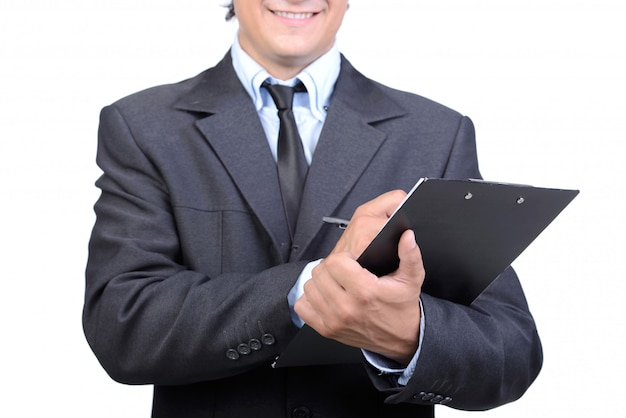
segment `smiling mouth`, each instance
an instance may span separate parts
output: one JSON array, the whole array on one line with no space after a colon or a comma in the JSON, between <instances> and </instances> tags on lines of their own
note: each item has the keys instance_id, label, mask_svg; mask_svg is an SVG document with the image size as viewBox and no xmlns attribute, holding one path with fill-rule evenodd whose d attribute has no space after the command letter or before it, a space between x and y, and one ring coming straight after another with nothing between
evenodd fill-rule
<instances>
[{"instance_id":1,"label":"smiling mouth","mask_svg":"<svg viewBox=\"0 0 626 418\"><path fill-rule=\"evenodd\" d=\"M290 19L302 20L307 19L312 17L316 14L312 12L297 13L280 11L273 11L273 13L277 16Z\"/></svg>"}]
</instances>

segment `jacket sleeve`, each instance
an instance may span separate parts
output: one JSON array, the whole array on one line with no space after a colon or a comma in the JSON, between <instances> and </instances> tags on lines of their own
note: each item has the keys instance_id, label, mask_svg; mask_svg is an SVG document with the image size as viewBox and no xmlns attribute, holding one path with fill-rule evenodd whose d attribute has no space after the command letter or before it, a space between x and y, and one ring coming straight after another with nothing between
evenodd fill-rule
<instances>
[{"instance_id":1,"label":"jacket sleeve","mask_svg":"<svg viewBox=\"0 0 626 418\"><path fill-rule=\"evenodd\" d=\"M95 205L96 219L89 244L83 324L85 335L93 351L111 377L120 382L134 384L182 384L234 375L264 363L270 364L297 331L291 320L287 295L306 262L285 264L275 267L268 261L265 269L257 269L259 256L254 254L256 246L250 245L250 254L240 253L241 263L255 264L249 273L221 273L210 276L206 271L192 270L181 245L177 221L167 185L159 168L136 140L133 129L142 129L127 124L123 115L114 105L103 110L100 122L97 161L103 173L97 182L101 195ZM212 240L221 240L217 233L221 224L216 222L215 228L187 233L206 234L207 248Z\"/></svg>"},{"instance_id":2,"label":"jacket sleeve","mask_svg":"<svg viewBox=\"0 0 626 418\"><path fill-rule=\"evenodd\" d=\"M369 368L370 376L378 389L390 393L387 402L392 403L404 402L426 404L442 403L454 408L469 410L486 410L518 399L534 381L542 366L542 348L535 324L516 273L509 267L469 306L460 305L424 294L422 300L426 324L419 358L414 372L406 387L400 387L393 378L379 374L374 368ZM449 155L445 176L451 178L480 178L477 160L474 128L469 118L462 118L458 130L454 144Z\"/></svg>"}]
</instances>

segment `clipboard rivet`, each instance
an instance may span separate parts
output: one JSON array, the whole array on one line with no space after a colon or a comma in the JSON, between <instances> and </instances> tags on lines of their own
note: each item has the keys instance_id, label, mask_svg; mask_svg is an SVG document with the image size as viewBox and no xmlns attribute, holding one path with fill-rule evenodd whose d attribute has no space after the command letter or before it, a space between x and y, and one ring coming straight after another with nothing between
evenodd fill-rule
<instances>
[{"instance_id":1,"label":"clipboard rivet","mask_svg":"<svg viewBox=\"0 0 626 418\"><path fill-rule=\"evenodd\" d=\"M472 198L473 197L472 193L468 192L465 196L465 200L468 200Z\"/></svg>"},{"instance_id":2,"label":"clipboard rivet","mask_svg":"<svg viewBox=\"0 0 626 418\"><path fill-rule=\"evenodd\" d=\"M523 197L519 197L516 202L518 203L516 204L520 204L524 203L525 199Z\"/></svg>"}]
</instances>

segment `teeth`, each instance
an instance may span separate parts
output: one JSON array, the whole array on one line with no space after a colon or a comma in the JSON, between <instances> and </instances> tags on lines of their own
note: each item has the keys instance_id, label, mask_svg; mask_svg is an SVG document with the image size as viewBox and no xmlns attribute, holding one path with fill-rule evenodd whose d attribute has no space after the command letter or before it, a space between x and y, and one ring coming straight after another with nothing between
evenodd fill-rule
<instances>
[{"instance_id":1,"label":"teeth","mask_svg":"<svg viewBox=\"0 0 626 418\"><path fill-rule=\"evenodd\" d=\"M274 14L281 17L292 19L305 19L309 18L313 16L313 13L309 12L310 13L295 13L279 11L275 11Z\"/></svg>"}]
</instances>

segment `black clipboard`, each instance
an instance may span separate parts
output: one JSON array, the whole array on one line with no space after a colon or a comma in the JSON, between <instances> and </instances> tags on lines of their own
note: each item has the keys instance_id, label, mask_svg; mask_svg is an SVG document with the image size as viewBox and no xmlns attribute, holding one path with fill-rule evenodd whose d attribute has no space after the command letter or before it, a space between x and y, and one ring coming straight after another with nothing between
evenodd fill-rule
<instances>
[{"instance_id":1,"label":"black clipboard","mask_svg":"<svg viewBox=\"0 0 626 418\"><path fill-rule=\"evenodd\" d=\"M408 229L413 229L422 254L426 275L422 292L460 304L468 305L523 252L578 194L579 190L532 187L534 186L476 180L458 180L421 178L358 259L358 263L380 277L398 268L397 244L402 233ZM316 331L305 325L275 363L276 367L289 366L359 362L362 357L360 350L320 336Z\"/></svg>"}]
</instances>

